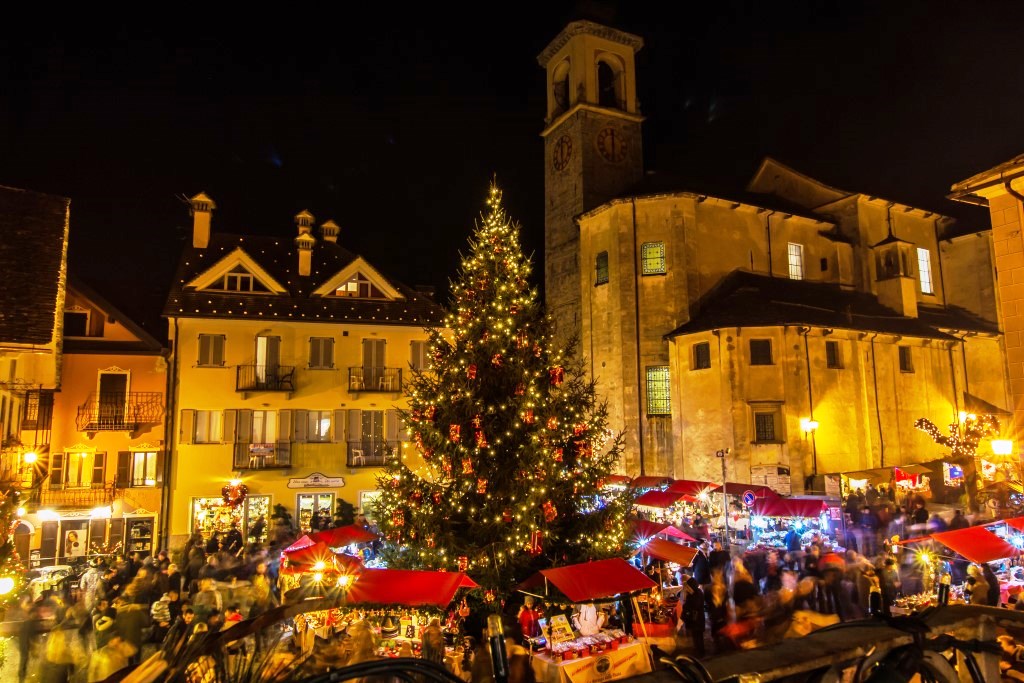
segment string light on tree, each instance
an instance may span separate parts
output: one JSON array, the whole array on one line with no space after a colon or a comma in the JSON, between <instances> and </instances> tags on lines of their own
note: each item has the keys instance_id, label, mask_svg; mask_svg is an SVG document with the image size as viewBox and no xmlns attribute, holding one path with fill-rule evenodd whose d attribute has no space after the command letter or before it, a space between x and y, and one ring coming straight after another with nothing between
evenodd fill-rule
<instances>
[{"instance_id":1,"label":"string light on tree","mask_svg":"<svg viewBox=\"0 0 1024 683\"><path fill-rule=\"evenodd\" d=\"M555 346L552 324L529 281L531 264L521 251L519 228L502 209L500 190L493 184L452 288L445 324L449 331L431 330L429 340L429 368L411 373L408 411L401 411L412 437L409 449L418 452L419 458L390 457L383 477L376 515L388 539L400 536L404 545L390 543L383 549L388 566L433 569L464 569L479 583L504 598L515 584L537 569L623 554L626 516L632 494L625 491L606 497L600 487L614 468L622 449L622 437L609 431L607 413L574 354L575 344Z\"/></svg>"}]
</instances>

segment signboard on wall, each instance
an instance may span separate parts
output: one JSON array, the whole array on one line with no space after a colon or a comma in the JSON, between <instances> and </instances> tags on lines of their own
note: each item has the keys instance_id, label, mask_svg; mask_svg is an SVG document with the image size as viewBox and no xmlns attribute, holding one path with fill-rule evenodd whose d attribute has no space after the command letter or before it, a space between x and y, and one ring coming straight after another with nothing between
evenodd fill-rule
<instances>
[{"instance_id":1,"label":"signboard on wall","mask_svg":"<svg viewBox=\"0 0 1024 683\"><path fill-rule=\"evenodd\" d=\"M790 472L790 467L782 465L760 465L751 467L751 483L769 487L778 494L783 495L792 495L792 490Z\"/></svg>"},{"instance_id":2,"label":"signboard on wall","mask_svg":"<svg viewBox=\"0 0 1024 683\"><path fill-rule=\"evenodd\" d=\"M835 474L823 474L825 494L828 497L841 498L841 475Z\"/></svg>"},{"instance_id":3,"label":"signboard on wall","mask_svg":"<svg viewBox=\"0 0 1024 683\"><path fill-rule=\"evenodd\" d=\"M315 472L304 478L290 478L287 483L288 488L328 488L345 487L345 482L344 477L329 477L319 472Z\"/></svg>"}]
</instances>

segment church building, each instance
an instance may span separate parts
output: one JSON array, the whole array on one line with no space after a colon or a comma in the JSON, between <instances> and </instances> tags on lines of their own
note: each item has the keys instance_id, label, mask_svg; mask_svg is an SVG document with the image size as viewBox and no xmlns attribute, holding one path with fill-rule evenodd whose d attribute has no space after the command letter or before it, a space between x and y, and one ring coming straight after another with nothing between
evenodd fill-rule
<instances>
[{"instance_id":1,"label":"church building","mask_svg":"<svg viewBox=\"0 0 1024 683\"><path fill-rule=\"evenodd\" d=\"M1002 334L997 323L991 234L953 232L953 218L887 198L835 188L768 157L745 186L729 193L666 183L644 172L635 56L644 44L640 37L587 21L570 23L537 58L546 72L547 108L544 130L546 302L562 336L579 335L581 354L610 409L612 427L626 433L625 474L720 481L724 454L729 481L760 482L768 472L790 474L793 492L823 487L819 475L916 463L941 457L943 450L913 424L921 417L945 426L963 413L1002 413L1009 403Z\"/></svg>"}]
</instances>

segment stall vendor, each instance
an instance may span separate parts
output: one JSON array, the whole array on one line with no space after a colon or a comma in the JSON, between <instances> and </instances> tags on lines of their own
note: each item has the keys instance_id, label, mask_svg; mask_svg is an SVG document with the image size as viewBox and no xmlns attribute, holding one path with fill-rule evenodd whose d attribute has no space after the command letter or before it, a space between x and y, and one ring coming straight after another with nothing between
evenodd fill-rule
<instances>
[{"instance_id":1,"label":"stall vendor","mask_svg":"<svg viewBox=\"0 0 1024 683\"><path fill-rule=\"evenodd\" d=\"M533 597L529 595L525 597L524 603L518 614L518 620L522 634L526 638L534 638L541 635L541 629L539 623L539 619L543 617L543 613L535 605L535 601Z\"/></svg>"},{"instance_id":2,"label":"stall vendor","mask_svg":"<svg viewBox=\"0 0 1024 683\"><path fill-rule=\"evenodd\" d=\"M585 603L580 606L578 614L574 617L573 624L576 629L584 636L590 636L600 632L605 620L605 616L603 612L599 612L593 603Z\"/></svg>"}]
</instances>

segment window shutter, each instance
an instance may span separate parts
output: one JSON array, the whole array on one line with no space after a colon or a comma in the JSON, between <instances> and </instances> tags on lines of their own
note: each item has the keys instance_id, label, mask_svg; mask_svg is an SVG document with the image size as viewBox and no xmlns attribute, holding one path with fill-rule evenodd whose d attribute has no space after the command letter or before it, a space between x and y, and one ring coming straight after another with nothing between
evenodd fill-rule
<instances>
[{"instance_id":1,"label":"window shutter","mask_svg":"<svg viewBox=\"0 0 1024 683\"><path fill-rule=\"evenodd\" d=\"M131 469L132 453L127 451L119 451L118 455L115 486L118 488L128 488L132 483Z\"/></svg>"},{"instance_id":2,"label":"window shutter","mask_svg":"<svg viewBox=\"0 0 1024 683\"><path fill-rule=\"evenodd\" d=\"M124 519L119 519L113 518L109 520L109 535L108 544L112 547L118 543L122 542L124 538Z\"/></svg>"},{"instance_id":3,"label":"window shutter","mask_svg":"<svg viewBox=\"0 0 1024 683\"><path fill-rule=\"evenodd\" d=\"M390 409L386 411L385 428L385 439L388 444L389 445L399 440L399 422L398 411L395 409Z\"/></svg>"},{"instance_id":4,"label":"window shutter","mask_svg":"<svg viewBox=\"0 0 1024 683\"><path fill-rule=\"evenodd\" d=\"M156 486L162 486L164 482L164 468L166 455L164 451L158 451L156 455Z\"/></svg>"},{"instance_id":5,"label":"window shutter","mask_svg":"<svg viewBox=\"0 0 1024 683\"><path fill-rule=\"evenodd\" d=\"M362 437L362 410L358 409L348 409L348 441L359 441Z\"/></svg>"},{"instance_id":6,"label":"window shutter","mask_svg":"<svg viewBox=\"0 0 1024 683\"><path fill-rule=\"evenodd\" d=\"M63 483L64 454L60 453L53 453L50 457L50 466L49 477L50 489L60 489Z\"/></svg>"},{"instance_id":7,"label":"window shutter","mask_svg":"<svg viewBox=\"0 0 1024 683\"><path fill-rule=\"evenodd\" d=\"M224 347L225 343L225 339L224 335L213 335L212 363L211 364L223 366L225 363L225 352Z\"/></svg>"},{"instance_id":8,"label":"window shutter","mask_svg":"<svg viewBox=\"0 0 1024 683\"><path fill-rule=\"evenodd\" d=\"M309 411L298 409L294 411L293 439L292 440L297 443L305 443L307 439L308 417Z\"/></svg>"},{"instance_id":9,"label":"window shutter","mask_svg":"<svg viewBox=\"0 0 1024 683\"><path fill-rule=\"evenodd\" d=\"M345 411L342 409L337 409L333 411L333 419L332 423L333 431L333 440L335 443L344 442L346 439L346 432Z\"/></svg>"},{"instance_id":10,"label":"window shutter","mask_svg":"<svg viewBox=\"0 0 1024 683\"><path fill-rule=\"evenodd\" d=\"M235 436L235 443L251 443L252 431L252 415L253 411L250 409L237 409L237 424Z\"/></svg>"},{"instance_id":11,"label":"window shutter","mask_svg":"<svg viewBox=\"0 0 1024 683\"><path fill-rule=\"evenodd\" d=\"M322 340L321 351L322 355L321 360L321 367L328 368L334 368L334 349L333 351L334 342L334 338L325 338Z\"/></svg>"},{"instance_id":12,"label":"window shutter","mask_svg":"<svg viewBox=\"0 0 1024 683\"><path fill-rule=\"evenodd\" d=\"M179 444L192 444L194 439L195 419L195 410L191 409L182 409L181 412L179 434Z\"/></svg>"},{"instance_id":13,"label":"window shutter","mask_svg":"<svg viewBox=\"0 0 1024 683\"><path fill-rule=\"evenodd\" d=\"M91 519L89 526L89 543L103 545L106 540L107 519Z\"/></svg>"},{"instance_id":14,"label":"window shutter","mask_svg":"<svg viewBox=\"0 0 1024 683\"><path fill-rule=\"evenodd\" d=\"M223 410L223 421L222 440L226 443L235 443L237 431L237 415L238 411L234 409Z\"/></svg>"},{"instance_id":15,"label":"window shutter","mask_svg":"<svg viewBox=\"0 0 1024 683\"><path fill-rule=\"evenodd\" d=\"M277 441L283 442L291 441L293 436L292 432L293 424L293 419L298 419L296 413L299 411L294 411L290 409L283 409L278 411L278 418Z\"/></svg>"},{"instance_id":16,"label":"window shutter","mask_svg":"<svg viewBox=\"0 0 1024 683\"><path fill-rule=\"evenodd\" d=\"M97 483L101 486L105 484L105 471L106 453L96 452L98 453L94 453L93 462L93 469L92 480L94 487Z\"/></svg>"},{"instance_id":17,"label":"window shutter","mask_svg":"<svg viewBox=\"0 0 1024 683\"><path fill-rule=\"evenodd\" d=\"M58 523L54 521L52 522L43 522L41 525L41 534L40 557L42 564L49 564L48 560L56 559L58 527Z\"/></svg>"},{"instance_id":18,"label":"window shutter","mask_svg":"<svg viewBox=\"0 0 1024 683\"><path fill-rule=\"evenodd\" d=\"M200 334L198 340L198 350L197 365L207 365L212 363L212 347L211 336L203 334Z\"/></svg>"}]
</instances>

